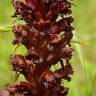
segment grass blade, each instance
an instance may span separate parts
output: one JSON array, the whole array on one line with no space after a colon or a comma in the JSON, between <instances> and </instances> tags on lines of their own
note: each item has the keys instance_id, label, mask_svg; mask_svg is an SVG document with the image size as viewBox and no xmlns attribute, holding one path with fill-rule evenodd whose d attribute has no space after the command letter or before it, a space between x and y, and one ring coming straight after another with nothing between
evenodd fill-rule
<instances>
[{"instance_id":1,"label":"grass blade","mask_svg":"<svg viewBox=\"0 0 96 96\"><path fill-rule=\"evenodd\" d=\"M86 86L85 93L86 91L85 96L87 96L87 74L86 63L84 59L83 55L80 44L77 42L76 43L74 43L75 49L77 51L79 59L84 70L85 78ZM77 41L78 41L78 40L74 34L74 39Z\"/></svg>"}]
</instances>

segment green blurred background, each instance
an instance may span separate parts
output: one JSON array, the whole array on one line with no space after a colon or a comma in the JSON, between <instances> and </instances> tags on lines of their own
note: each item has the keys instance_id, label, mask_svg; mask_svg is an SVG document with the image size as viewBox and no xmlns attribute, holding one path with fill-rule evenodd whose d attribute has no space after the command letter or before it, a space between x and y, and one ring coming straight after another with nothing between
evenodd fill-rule
<instances>
[{"instance_id":1,"label":"green blurred background","mask_svg":"<svg viewBox=\"0 0 96 96\"><path fill-rule=\"evenodd\" d=\"M74 26L75 28L74 35L75 33L74 38L72 41L72 45L74 49L74 52L72 60L71 60L74 71L75 71L73 76L71 82L65 83L66 86L69 86L70 90L69 91L69 95L67 96L96 96L96 63L95 65L96 59L96 0L72 0L72 1L76 6L73 5L72 9L73 11L73 15L75 19ZM12 54L13 53L16 46L14 47L11 43L13 39L13 35L10 31L8 32L1 32L0 30L0 88L2 88L6 85L12 82L14 82L15 78L15 74L11 71L12 69L10 63L10 54ZM6 26L10 24L13 20L11 17L12 13L13 15L14 10L11 4L11 0L1 0L0 5L0 28L1 30L3 26ZM17 53L19 53L24 54L24 50L25 50L22 45L20 48L19 46ZM22 80L22 77L21 78Z\"/></svg>"}]
</instances>

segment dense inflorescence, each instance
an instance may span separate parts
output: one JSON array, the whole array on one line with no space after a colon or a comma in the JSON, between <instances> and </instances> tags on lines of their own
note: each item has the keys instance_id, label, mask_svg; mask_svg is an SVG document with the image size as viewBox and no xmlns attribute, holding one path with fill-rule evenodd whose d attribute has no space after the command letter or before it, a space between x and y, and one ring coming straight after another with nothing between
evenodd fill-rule
<instances>
[{"instance_id":1,"label":"dense inflorescence","mask_svg":"<svg viewBox=\"0 0 96 96\"><path fill-rule=\"evenodd\" d=\"M11 56L11 60L13 68L13 70L20 74L24 75L26 79L26 82L21 82L20 84L8 85L6 88L7 92L8 90L11 96L66 96L68 93L68 88L67 88L61 84L63 79L69 81L71 80L70 74L71 75L73 74L73 70L72 68L69 60L71 59L73 50L70 43L73 35L72 34L72 30L74 29L72 26L73 19L71 15L71 4L69 1L65 0L27 0L23 1L17 0L13 0L12 3L15 8L15 12L13 16L13 17L18 18L21 20L24 20L26 24L25 25L19 24L21 25L14 25L13 27L13 31L15 38L13 41L14 46L15 45L22 44L27 48L27 52L24 56L22 55L16 54ZM61 67L56 70L51 70L51 67L54 66L60 63ZM58 20L58 18L59 17L62 19ZM65 65L63 61L67 61L65 63Z\"/></svg>"}]
</instances>

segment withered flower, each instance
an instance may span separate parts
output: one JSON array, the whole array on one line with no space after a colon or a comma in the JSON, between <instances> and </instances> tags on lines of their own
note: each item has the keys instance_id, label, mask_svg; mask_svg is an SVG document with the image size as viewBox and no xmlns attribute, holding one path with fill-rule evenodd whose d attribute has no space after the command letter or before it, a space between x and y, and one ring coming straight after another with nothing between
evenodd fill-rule
<instances>
[{"instance_id":1,"label":"withered flower","mask_svg":"<svg viewBox=\"0 0 96 96\"><path fill-rule=\"evenodd\" d=\"M12 96L66 96L68 93L68 88L67 88L61 84L62 79L70 81L71 79L70 75L74 74L73 73L73 70L70 63L70 60L72 56L72 52L73 50L70 43L73 35L72 32L73 28L71 23L74 21L72 17L71 15L70 17L71 11L71 4L69 1L65 0L26 0L23 2L19 0L12 0L12 3L15 9L15 13L14 13L13 17L18 18L25 21L27 25L14 25L13 27L13 31L15 38L13 41L13 45L22 44L26 47L28 51L27 52L24 56L16 54L11 56L11 60L13 68L13 70L19 73L24 75L27 81L28 82L21 82L20 84L10 85L7 86L6 89L9 93ZM59 63L62 64L60 68L54 71L51 70L51 67ZM60 17L61 15L61 20L57 21L59 15ZM65 64L64 65L63 60L66 60ZM63 32L65 33L61 35L62 31Z\"/></svg>"}]
</instances>

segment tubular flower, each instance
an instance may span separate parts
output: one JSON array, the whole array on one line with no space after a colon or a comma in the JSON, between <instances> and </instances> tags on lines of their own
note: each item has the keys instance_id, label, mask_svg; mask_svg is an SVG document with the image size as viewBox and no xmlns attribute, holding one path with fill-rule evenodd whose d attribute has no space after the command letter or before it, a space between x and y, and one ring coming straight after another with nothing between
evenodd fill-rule
<instances>
[{"instance_id":1,"label":"tubular flower","mask_svg":"<svg viewBox=\"0 0 96 96\"><path fill-rule=\"evenodd\" d=\"M18 19L23 20L27 23L25 25L19 24L21 25L14 25L13 28L13 32L15 37L13 41L13 45L23 44L27 49L25 56L17 54L11 56L11 61L13 68L13 70L19 73L24 75L26 79L26 81L19 84L7 85L6 89L9 93L12 96L65 96L69 93L68 92L69 89L61 84L63 79L69 81L71 80L70 74L71 75L73 74L73 70L71 66L70 59L71 59L73 50L70 43L73 35L72 32L73 28L71 23L75 20L70 16L71 12L71 4L69 1L65 0L26 0L22 2L23 1L17 0L12 0L12 3L15 9L15 12L13 16L15 18L20 18ZM56 65L57 64L59 65L60 62L60 66L59 68L55 70L51 70L51 67ZM61 18L58 22L58 17L62 17ZM65 65L63 61L63 60L65 60Z\"/></svg>"}]
</instances>

